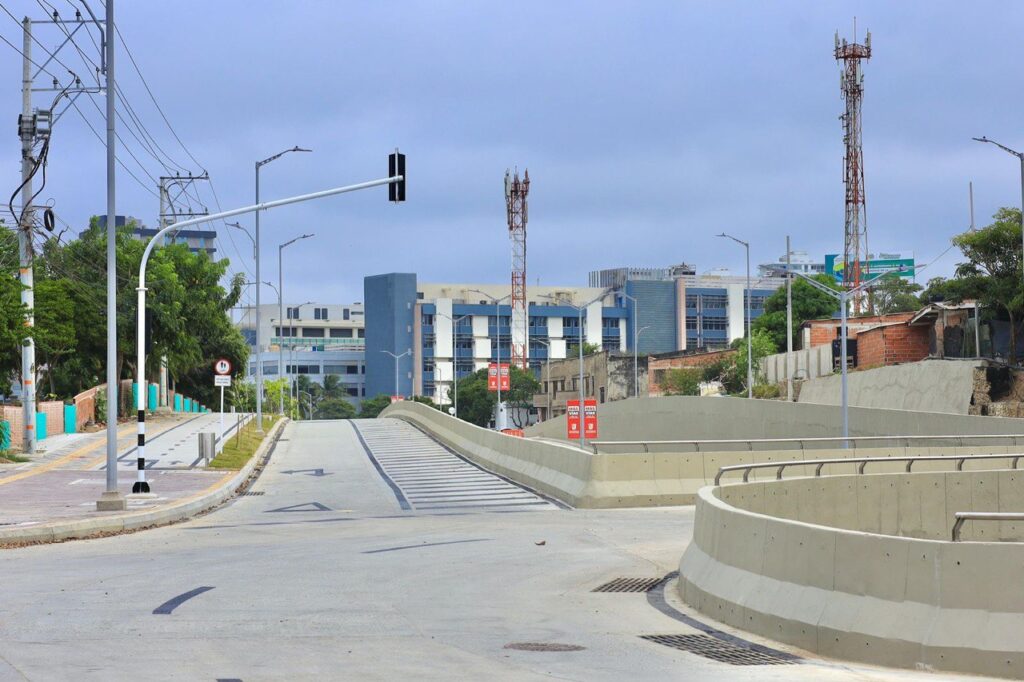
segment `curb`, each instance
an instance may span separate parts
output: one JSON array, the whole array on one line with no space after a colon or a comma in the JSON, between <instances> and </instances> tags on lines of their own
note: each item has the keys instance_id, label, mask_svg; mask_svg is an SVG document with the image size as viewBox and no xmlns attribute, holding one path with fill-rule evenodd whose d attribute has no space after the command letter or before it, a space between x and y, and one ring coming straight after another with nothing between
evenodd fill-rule
<instances>
[{"instance_id":1,"label":"curb","mask_svg":"<svg viewBox=\"0 0 1024 682\"><path fill-rule=\"evenodd\" d=\"M285 418L277 422L246 465L227 481L211 491L201 494L199 498L189 499L151 510L105 517L78 519L67 521L53 522L31 527L0 529L0 546L40 544L116 534L166 525L185 520L221 505L247 486L251 479L261 473L286 424L292 420Z\"/></svg>"}]
</instances>

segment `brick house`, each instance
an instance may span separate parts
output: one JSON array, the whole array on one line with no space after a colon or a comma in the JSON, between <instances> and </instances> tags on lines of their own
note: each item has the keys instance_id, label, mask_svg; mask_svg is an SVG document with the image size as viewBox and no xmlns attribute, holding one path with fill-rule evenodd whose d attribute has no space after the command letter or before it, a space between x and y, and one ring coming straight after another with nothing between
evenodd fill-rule
<instances>
[{"instance_id":1,"label":"brick house","mask_svg":"<svg viewBox=\"0 0 1024 682\"><path fill-rule=\"evenodd\" d=\"M649 355L647 359L648 375L648 395L654 397L663 395L660 385L664 380L665 372L671 369L688 368L701 368L732 356L737 352L731 348L707 352L693 352L679 351L667 353Z\"/></svg>"}]
</instances>

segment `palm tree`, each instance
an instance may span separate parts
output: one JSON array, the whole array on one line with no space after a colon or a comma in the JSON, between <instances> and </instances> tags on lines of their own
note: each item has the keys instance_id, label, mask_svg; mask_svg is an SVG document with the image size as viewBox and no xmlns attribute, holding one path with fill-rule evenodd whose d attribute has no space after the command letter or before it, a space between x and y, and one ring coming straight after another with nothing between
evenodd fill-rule
<instances>
[{"instance_id":1,"label":"palm tree","mask_svg":"<svg viewBox=\"0 0 1024 682\"><path fill-rule=\"evenodd\" d=\"M340 381L340 377L336 375L331 374L324 376L323 387L323 396L328 399L344 397L346 393Z\"/></svg>"}]
</instances>

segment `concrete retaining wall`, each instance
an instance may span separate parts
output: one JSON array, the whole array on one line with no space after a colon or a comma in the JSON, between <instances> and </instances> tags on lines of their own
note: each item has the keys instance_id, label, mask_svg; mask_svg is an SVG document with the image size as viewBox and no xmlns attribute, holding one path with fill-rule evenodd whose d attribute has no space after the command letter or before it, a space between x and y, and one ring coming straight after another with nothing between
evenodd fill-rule
<instances>
[{"instance_id":1,"label":"concrete retaining wall","mask_svg":"<svg viewBox=\"0 0 1024 682\"><path fill-rule=\"evenodd\" d=\"M927 360L848 373L848 395L851 406L897 410L907 410L967 415L974 389L974 370L981 366L977 360ZM803 382L800 389L799 402L823 405L839 405L841 376L831 375Z\"/></svg>"},{"instance_id":2,"label":"concrete retaining wall","mask_svg":"<svg viewBox=\"0 0 1024 682\"><path fill-rule=\"evenodd\" d=\"M962 543L861 532L883 530L939 537L946 533L952 508L1020 508L1024 480L1018 472L939 474L888 474L702 488L698 497L693 540L681 560L679 590L685 602L719 621L824 655L892 666L923 667L1015 678L1024 678L1024 583L1020 579L1020 567L1024 562L1024 544L985 542ZM844 523L850 529L825 525Z\"/></svg>"},{"instance_id":3,"label":"concrete retaining wall","mask_svg":"<svg viewBox=\"0 0 1024 682\"><path fill-rule=\"evenodd\" d=\"M599 440L660 440L749 439L808 437L835 437L841 432L841 411L837 406L739 398L674 396L668 397L631 399L598 405L599 425ZM850 436L1024 434L1024 421L1018 419L945 414L891 409L850 408ZM565 416L561 416L526 429L526 435L564 440L566 436ZM940 361L959 371L966 371L965 363ZM934 391L943 390L936 384Z\"/></svg>"},{"instance_id":4,"label":"concrete retaining wall","mask_svg":"<svg viewBox=\"0 0 1024 682\"><path fill-rule=\"evenodd\" d=\"M793 375L794 379L810 379L831 374L833 370L833 364L830 343L808 349L793 351L792 355ZM760 372L767 383L777 383L786 381L786 353L779 353L767 356L760 361Z\"/></svg>"}]
</instances>

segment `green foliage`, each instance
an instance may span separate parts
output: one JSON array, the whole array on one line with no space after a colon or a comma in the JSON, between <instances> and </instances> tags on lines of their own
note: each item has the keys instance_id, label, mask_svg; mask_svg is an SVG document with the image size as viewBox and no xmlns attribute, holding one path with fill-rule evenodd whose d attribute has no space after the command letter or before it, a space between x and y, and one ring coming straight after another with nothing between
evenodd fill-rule
<instances>
[{"instance_id":1,"label":"green foliage","mask_svg":"<svg viewBox=\"0 0 1024 682\"><path fill-rule=\"evenodd\" d=\"M265 390L264 405L269 413L278 411L283 399L284 415L290 415L295 405L293 398L289 395L287 379L283 378L272 380L265 380L264 384Z\"/></svg>"},{"instance_id":2,"label":"green foliage","mask_svg":"<svg viewBox=\"0 0 1024 682\"><path fill-rule=\"evenodd\" d=\"M387 406L391 404L391 399L389 395L384 394L380 394L374 397L362 400L360 407L359 418L376 418Z\"/></svg>"},{"instance_id":3,"label":"green foliage","mask_svg":"<svg viewBox=\"0 0 1024 682\"><path fill-rule=\"evenodd\" d=\"M356 417L356 411L352 404L345 399L332 397L333 398L325 398L315 405L315 419L350 419Z\"/></svg>"},{"instance_id":4,"label":"green foliage","mask_svg":"<svg viewBox=\"0 0 1024 682\"><path fill-rule=\"evenodd\" d=\"M920 285L903 278L894 276L888 276L881 280L877 285L872 287L870 291L870 301L875 314L881 315L902 312L915 311L920 308L919 293L923 290Z\"/></svg>"},{"instance_id":5,"label":"green foliage","mask_svg":"<svg viewBox=\"0 0 1024 682\"><path fill-rule=\"evenodd\" d=\"M759 361L763 358L777 352L772 336L767 332L760 330L754 330L752 338L752 343L748 345L752 350L752 365L755 385L760 372ZM732 347L738 351L733 357L737 371L743 379L743 388L746 389L748 343L746 337L733 342Z\"/></svg>"},{"instance_id":6,"label":"green foliage","mask_svg":"<svg viewBox=\"0 0 1024 682\"><path fill-rule=\"evenodd\" d=\"M666 370L664 379L660 384L663 394L668 395L677 395L692 396L700 394L700 384L703 379L704 372L698 368L678 368Z\"/></svg>"},{"instance_id":7,"label":"green foliage","mask_svg":"<svg viewBox=\"0 0 1024 682\"><path fill-rule=\"evenodd\" d=\"M459 418L486 428L493 418L497 402L497 392L487 391L487 378L488 370L485 368L464 377L458 381L459 410L458 414ZM521 423L520 412L528 410L532 405L533 396L540 392L541 385L531 372L525 372L514 365L510 370L510 383L511 391L502 391L502 401L508 404L514 425L518 428L522 428L526 425Z\"/></svg>"},{"instance_id":8,"label":"green foliage","mask_svg":"<svg viewBox=\"0 0 1024 682\"><path fill-rule=\"evenodd\" d=\"M247 382L238 381L234 382L230 390L230 404L234 406L237 411L242 412L256 412L256 398L255 385Z\"/></svg>"},{"instance_id":9,"label":"green foliage","mask_svg":"<svg viewBox=\"0 0 1024 682\"><path fill-rule=\"evenodd\" d=\"M588 356L600 352L600 345L584 341L583 344L583 355ZM578 357L579 351L579 343L572 343L567 345L567 357Z\"/></svg>"},{"instance_id":10,"label":"green foliage","mask_svg":"<svg viewBox=\"0 0 1024 682\"><path fill-rule=\"evenodd\" d=\"M792 281L792 308L793 338L797 339L800 325L809 320L829 317L840 308L836 298L815 288L805 280L797 278ZM773 352L784 352L786 347L786 287L782 286L765 300L764 314L752 322L752 332L764 332L772 342ZM835 281L831 276L820 274L813 279L830 288L839 291Z\"/></svg>"},{"instance_id":11,"label":"green foliage","mask_svg":"<svg viewBox=\"0 0 1024 682\"><path fill-rule=\"evenodd\" d=\"M781 395L781 390L779 384L756 384L753 388L753 397L757 399L778 399Z\"/></svg>"},{"instance_id":12,"label":"green foliage","mask_svg":"<svg viewBox=\"0 0 1024 682\"><path fill-rule=\"evenodd\" d=\"M963 233L954 237L953 242L962 252L968 261L958 264L956 271L956 282L953 286L945 285L953 301L968 297L977 298L982 307L1004 311L1010 322L1009 350L1011 359L1016 360L1016 328L1024 313L1024 291L1022 285L1021 239L1022 235L1020 210L1013 208L1000 208L994 216L995 222L987 227Z\"/></svg>"}]
</instances>

